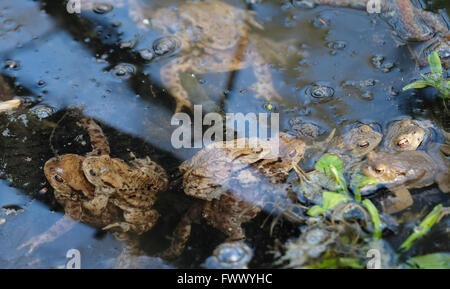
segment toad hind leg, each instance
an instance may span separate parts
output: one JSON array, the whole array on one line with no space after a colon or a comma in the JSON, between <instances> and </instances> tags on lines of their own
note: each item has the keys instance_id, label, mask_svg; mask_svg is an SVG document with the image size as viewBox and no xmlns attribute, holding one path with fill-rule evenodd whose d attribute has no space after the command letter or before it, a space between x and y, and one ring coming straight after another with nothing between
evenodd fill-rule
<instances>
[{"instance_id":1,"label":"toad hind leg","mask_svg":"<svg viewBox=\"0 0 450 289\"><path fill-rule=\"evenodd\" d=\"M188 210L177 225L172 235L173 238L170 247L165 250L157 256L166 259L172 259L177 257L181 255L189 238L191 233L192 223L197 221L201 219L204 202L199 201L190 208Z\"/></svg>"},{"instance_id":2,"label":"toad hind leg","mask_svg":"<svg viewBox=\"0 0 450 289\"><path fill-rule=\"evenodd\" d=\"M409 190L404 187L400 187L392 190L392 191L395 195L395 197L391 197L384 200L381 203L383 210L384 213L389 214L393 214L401 211L409 207L413 204L413 200Z\"/></svg>"},{"instance_id":3,"label":"toad hind leg","mask_svg":"<svg viewBox=\"0 0 450 289\"><path fill-rule=\"evenodd\" d=\"M88 132L93 150L87 155L110 155L110 147L108 141L101 128L92 118L83 118L79 124Z\"/></svg>"}]
</instances>

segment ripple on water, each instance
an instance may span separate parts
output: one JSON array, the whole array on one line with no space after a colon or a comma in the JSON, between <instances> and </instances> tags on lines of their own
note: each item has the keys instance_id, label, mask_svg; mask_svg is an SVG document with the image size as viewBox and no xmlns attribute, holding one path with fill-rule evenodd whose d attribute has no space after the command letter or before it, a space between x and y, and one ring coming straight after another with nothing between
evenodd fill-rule
<instances>
[{"instance_id":1,"label":"ripple on water","mask_svg":"<svg viewBox=\"0 0 450 289\"><path fill-rule=\"evenodd\" d=\"M153 50L155 54L159 56L168 55L172 55L178 52L181 48L182 47L181 42L179 38L174 36L166 36L156 39L153 43Z\"/></svg>"},{"instance_id":2,"label":"ripple on water","mask_svg":"<svg viewBox=\"0 0 450 289\"><path fill-rule=\"evenodd\" d=\"M108 3L93 3L92 9L94 13L99 14L104 14L108 13L113 10L113 5L112 5Z\"/></svg>"},{"instance_id":3,"label":"ripple on water","mask_svg":"<svg viewBox=\"0 0 450 289\"><path fill-rule=\"evenodd\" d=\"M331 87L324 85L319 84L315 84L306 88L306 95L310 97L313 101L318 102L325 102L331 100L334 95L334 89Z\"/></svg>"}]
</instances>

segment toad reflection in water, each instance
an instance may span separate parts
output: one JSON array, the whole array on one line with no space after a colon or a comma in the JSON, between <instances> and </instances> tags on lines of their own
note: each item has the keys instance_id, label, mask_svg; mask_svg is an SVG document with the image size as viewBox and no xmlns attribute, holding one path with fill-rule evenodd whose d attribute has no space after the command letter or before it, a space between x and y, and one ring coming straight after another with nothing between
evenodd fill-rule
<instances>
[{"instance_id":1,"label":"toad reflection in water","mask_svg":"<svg viewBox=\"0 0 450 289\"><path fill-rule=\"evenodd\" d=\"M182 84L180 73L187 72L203 74L210 72L227 72L252 67L255 75L256 81L252 87L255 93L255 97L267 100L280 100L281 96L274 89L271 73L265 60L258 50L260 43L270 43L270 40L259 38L250 34L252 28L263 30L262 26L256 22L251 12L230 5L220 1L201 2L197 1L187 1L175 9L163 8L155 10L145 9L136 1L132 1L134 8L131 12L137 22L142 24L150 19L151 27L159 29L164 35L159 41L161 54L170 48L172 50L181 49L171 60L162 67L160 73L163 84L176 100L176 112L180 112L185 107L192 109L192 105L189 99L188 94ZM273 50L272 57L276 54Z\"/></svg>"}]
</instances>

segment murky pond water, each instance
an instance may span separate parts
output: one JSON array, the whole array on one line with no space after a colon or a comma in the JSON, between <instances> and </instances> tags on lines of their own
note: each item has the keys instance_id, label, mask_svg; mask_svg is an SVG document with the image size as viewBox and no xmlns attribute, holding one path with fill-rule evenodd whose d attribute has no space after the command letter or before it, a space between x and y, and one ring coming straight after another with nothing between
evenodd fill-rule
<instances>
[{"instance_id":1,"label":"murky pond water","mask_svg":"<svg viewBox=\"0 0 450 289\"><path fill-rule=\"evenodd\" d=\"M87 133L77 125L82 115L94 118L102 127L111 147L111 156L130 160L129 151L140 157L149 156L167 171L170 183L167 191L160 193L154 207L161 215L153 228L139 237L139 244L148 256L152 256L168 247L173 230L184 213L196 200L184 194L178 169L179 164L191 158L199 149L188 148L176 149L170 141L175 127L170 124L177 102L159 73L168 66L179 53L164 53L170 43L161 43L162 31L141 26L152 17L151 13L135 23L136 12L149 11L170 7L172 12L185 1L108 1L91 9L82 9L80 14L66 12L66 1L30 1L1 0L0 6L0 100L8 94L22 100L20 108L0 113L0 268L50 268L65 267L67 250L75 248L81 252L83 268L110 268L125 245L111 234L80 223L56 240L41 245L32 253L16 248L31 238L46 231L64 215L64 210L56 201L51 187L44 175L44 163L56 154L71 153L84 155L91 150ZM335 128L340 135L361 122L369 124L380 133L385 133L389 124L404 117L431 121L434 142L444 142L441 130L450 131L450 115L434 89L401 91L403 87L427 71L427 67L419 67L410 52L420 50L422 43L403 44L393 33L393 28L377 14L369 14L363 10L323 6L307 9L290 1L225 1L237 8L254 10L253 18L265 29L252 28L250 42L268 63L275 90L283 99L268 101L256 97L252 86L257 80L250 66L231 72L211 66L210 73L186 71L179 75L194 104L203 104L203 113L214 111L221 113L263 113L274 110L280 114L280 131L295 132L293 124L307 122L319 125L322 139ZM282 242L300 235L299 224L281 219L271 231L270 211L264 211L245 225L246 241L255 252L249 267L254 268L274 267L274 253ZM225 234L202 222L192 225L192 235L181 257L168 262L150 257L144 267L199 267L226 238ZM414 205L396 216L399 225L395 232L386 233L384 238L395 249L410 234L411 228L439 203L449 207L449 198L434 185L413 191ZM416 244L407 256L449 251L448 232L448 218L444 218L430 233ZM423 6L446 17L450 7L446 1L429 1ZM227 57L218 53L209 59L190 55L193 63ZM212 34L231 33L231 27L211 28ZM8 87L9 93L2 93L2 87Z\"/></svg>"}]
</instances>

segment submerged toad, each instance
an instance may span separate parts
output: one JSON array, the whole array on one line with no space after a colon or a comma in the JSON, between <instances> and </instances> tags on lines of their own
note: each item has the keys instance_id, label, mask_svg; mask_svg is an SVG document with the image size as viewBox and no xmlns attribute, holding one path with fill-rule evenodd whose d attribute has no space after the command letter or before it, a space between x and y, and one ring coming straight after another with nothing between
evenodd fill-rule
<instances>
[{"instance_id":1,"label":"submerged toad","mask_svg":"<svg viewBox=\"0 0 450 289\"><path fill-rule=\"evenodd\" d=\"M373 4L369 8L371 12L382 13L394 27L401 38L406 40L421 41L426 41L433 37L434 34L440 32L444 33L448 32L448 28L445 22L440 15L415 7L410 0L386 0L372 1L369 3L369 0L304 0L299 2L302 3L312 5L329 5L367 9L369 4Z\"/></svg>"},{"instance_id":2,"label":"submerged toad","mask_svg":"<svg viewBox=\"0 0 450 289\"><path fill-rule=\"evenodd\" d=\"M387 133L385 139L383 147L383 151L388 152L398 152L412 150L416 150L420 146L423 141L425 137L429 132L423 122L413 120L405 118L396 122L389 128Z\"/></svg>"},{"instance_id":3,"label":"submerged toad","mask_svg":"<svg viewBox=\"0 0 450 289\"><path fill-rule=\"evenodd\" d=\"M435 147L431 154L423 151L405 151L397 153L371 152L361 166L361 170L365 175L376 179L394 193L395 197L386 199L382 203L383 211L390 214L398 212L412 205L413 201L408 189L419 188L425 187L431 185L436 182L441 190L446 193L450 191L450 170L449 161L438 153Z\"/></svg>"},{"instance_id":4,"label":"submerged toad","mask_svg":"<svg viewBox=\"0 0 450 289\"><path fill-rule=\"evenodd\" d=\"M305 149L304 142L285 133L280 133L278 154L272 150L277 140L265 141L260 141L256 144L251 144L249 139L237 139L230 141L212 143L196 154L192 159L185 162L180 166L180 170L183 174L183 187L186 194L202 200L196 203L185 215L175 229L173 243L163 254L164 257L174 257L181 254L189 237L191 229L191 223L203 218L212 226L218 229L227 235L229 241L239 240L245 238L245 234L241 224L252 220L261 210L267 197L271 194L278 194L276 185L283 181L292 169L300 170L296 165L302 157ZM242 141L245 146L238 144Z\"/></svg>"},{"instance_id":5,"label":"submerged toad","mask_svg":"<svg viewBox=\"0 0 450 289\"><path fill-rule=\"evenodd\" d=\"M151 208L155 201L157 193L167 188L168 180L164 169L152 161L148 157L143 160L135 159L128 164L121 160L109 156L110 148L101 128L91 119L83 119L81 124L88 131L93 149L86 157L74 154L67 154L52 158L45 163L44 170L45 176L54 189L54 194L57 201L64 209L66 216L46 232L21 245L20 248L30 245L30 251L40 244L53 241L60 235L69 230L78 221L98 228L109 229L115 232L131 232L139 234L149 230L155 223L159 216L158 212Z\"/></svg>"},{"instance_id":6,"label":"submerged toad","mask_svg":"<svg viewBox=\"0 0 450 289\"><path fill-rule=\"evenodd\" d=\"M261 25L256 22L251 12L241 9L220 1L186 1L175 9L163 8L155 10L149 9L142 12L142 6L135 4L134 18L141 23L150 22L152 28L156 28L162 31L164 37L160 39L158 51L164 52L179 47L180 49L175 57L162 67L160 73L163 84L176 100L176 113L187 107L193 109L188 94L182 84L180 73L187 72L203 74L209 72L226 72L243 69L252 66L257 81L252 87L255 93L255 97L270 100L282 99L274 89L271 74L268 66L263 58L258 52L253 38L249 34L252 28L263 29Z\"/></svg>"}]
</instances>

